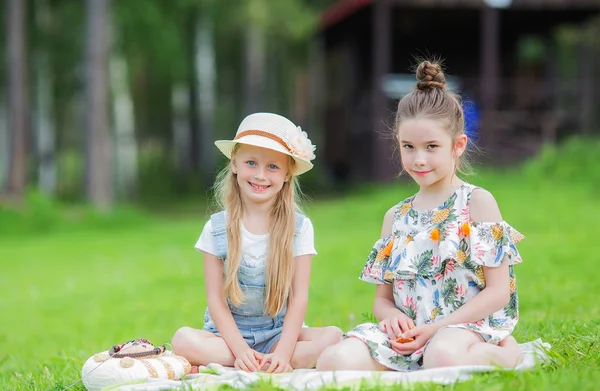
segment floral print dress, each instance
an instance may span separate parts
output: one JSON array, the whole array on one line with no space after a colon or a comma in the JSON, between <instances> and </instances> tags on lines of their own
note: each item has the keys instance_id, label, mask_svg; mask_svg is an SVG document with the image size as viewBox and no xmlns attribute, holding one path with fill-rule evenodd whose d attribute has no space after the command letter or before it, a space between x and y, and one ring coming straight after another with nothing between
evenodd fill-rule
<instances>
[{"instance_id":1,"label":"floral print dress","mask_svg":"<svg viewBox=\"0 0 600 391\"><path fill-rule=\"evenodd\" d=\"M395 211L391 236L379 240L375 243L360 277L364 281L376 284L393 284L393 293L396 306L418 325L439 321L469 301L485 287L483 267L498 267L506 256L509 263L510 285L510 302L506 307L475 323L465 323L446 326L473 330L489 343L497 344L511 334L518 320L518 300L513 265L523 262L515 246L524 236L505 222L471 222L469 209L471 194L476 187L464 182L442 205L432 210L418 211L412 208L413 196L398 204ZM364 323L349 331L346 336L357 338L366 343L373 358L381 364L398 371L421 370L424 347L407 357L392 351L388 335L380 331L376 323Z\"/></svg>"}]
</instances>

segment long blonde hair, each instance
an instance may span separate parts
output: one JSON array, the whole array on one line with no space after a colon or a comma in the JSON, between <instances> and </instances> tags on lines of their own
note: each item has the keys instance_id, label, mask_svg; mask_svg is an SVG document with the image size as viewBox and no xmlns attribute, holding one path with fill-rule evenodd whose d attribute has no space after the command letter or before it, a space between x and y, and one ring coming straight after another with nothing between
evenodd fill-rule
<instances>
[{"instance_id":1,"label":"long blonde hair","mask_svg":"<svg viewBox=\"0 0 600 391\"><path fill-rule=\"evenodd\" d=\"M264 306L265 312L273 317L282 310L288 299L292 299L292 279L294 270L293 255L293 241L295 229L295 212L301 212L297 201L301 195L297 179L293 175L294 161L290 156L288 167L290 177L277 195L269 216L270 222L269 226L266 271L266 296ZM241 258L241 238L240 229L244 212L240 189L236 177L232 172L230 162L218 175L214 188L216 200L220 210L227 210L227 229L228 245L227 262L223 294L237 307L245 301L237 276ZM239 143L233 150L231 159L234 159Z\"/></svg>"}]
</instances>

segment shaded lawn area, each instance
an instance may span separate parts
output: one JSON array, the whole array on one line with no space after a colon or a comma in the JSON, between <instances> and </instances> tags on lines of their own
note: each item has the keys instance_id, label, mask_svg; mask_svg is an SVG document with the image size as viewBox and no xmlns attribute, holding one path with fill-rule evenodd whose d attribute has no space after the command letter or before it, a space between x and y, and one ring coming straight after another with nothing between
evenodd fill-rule
<instances>
[{"instance_id":1,"label":"shaded lawn area","mask_svg":"<svg viewBox=\"0 0 600 391\"><path fill-rule=\"evenodd\" d=\"M201 256L192 248L206 220L202 213L179 213L175 215L150 216L144 223L107 230L82 227L74 231L0 237L0 389L62 389L80 377L82 365L90 355L130 339L144 337L157 344L168 343L176 328L185 325L201 328L205 302ZM478 375L473 380L448 387L421 384L418 389L568 390L596 390L600 381L600 323L598 249L600 206L597 194L574 184L533 182L517 176L489 172L468 180L490 190L498 201L505 220L527 236L519 246L524 262L516 267L520 302L520 321L514 336L520 341L542 338L552 344L556 362L528 373L498 373ZM315 226L318 256L314 258L310 301L306 322L312 326L336 325L346 330L364 321L364 313L370 312L375 287L357 279L372 245L379 236L383 215L388 208L416 191L415 185L397 184L388 187L364 188L344 197L311 203L306 209ZM71 389L84 390L79 383Z\"/></svg>"}]
</instances>

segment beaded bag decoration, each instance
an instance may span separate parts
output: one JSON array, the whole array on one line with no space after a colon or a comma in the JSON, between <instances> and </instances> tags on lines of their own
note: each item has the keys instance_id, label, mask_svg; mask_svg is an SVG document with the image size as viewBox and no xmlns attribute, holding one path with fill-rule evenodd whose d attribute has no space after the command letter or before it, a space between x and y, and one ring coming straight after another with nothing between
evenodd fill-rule
<instances>
[{"instance_id":1,"label":"beaded bag decoration","mask_svg":"<svg viewBox=\"0 0 600 391\"><path fill-rule=\"evenodd\" d=\"M82 381L88 391L98 391L105 387L133 381L152 378L178 380L190 373L191 365L186 359L166 349L164 345L156 347L146 339L139 339L129 341L123 344L117 345L106 351L95 354L86 361L82 369Z\"/></svg>"}]
</instances>

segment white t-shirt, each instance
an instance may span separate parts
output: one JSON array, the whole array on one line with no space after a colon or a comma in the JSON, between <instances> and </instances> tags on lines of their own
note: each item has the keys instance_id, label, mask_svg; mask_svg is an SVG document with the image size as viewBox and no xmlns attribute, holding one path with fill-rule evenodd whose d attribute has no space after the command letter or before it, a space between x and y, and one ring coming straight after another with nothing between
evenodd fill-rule
<instances>
[{"instance_id":1,"label":"white t-shirt","mask_svg":"<svg viewBox=\"0 0 600 391\"><path fill-rule=\"evenodd\" d=\"M265 264L267 250L268 234L260 235L256 235L248 232L242 223L241 227L242 245L242 254L240 263L245 266L256 267ZM314 247L314 229L312 223L308 218L304 218L302 226L298 235L294 240L293 256L309 255L316 255L317 253ZM210 220L208 220L195 246L195 249L216 255L216 251L212 231L212 225Z\"/></svg>"}]
</instances>

